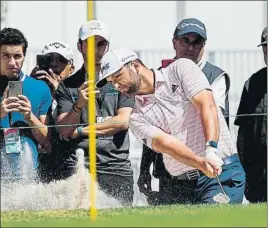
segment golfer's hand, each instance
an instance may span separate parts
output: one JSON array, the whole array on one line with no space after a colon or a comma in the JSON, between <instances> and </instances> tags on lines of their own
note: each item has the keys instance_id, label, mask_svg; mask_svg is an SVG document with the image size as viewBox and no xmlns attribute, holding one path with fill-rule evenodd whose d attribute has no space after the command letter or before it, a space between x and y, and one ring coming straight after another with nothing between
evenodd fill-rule
<instances>
[{"instance_id":1,"label":"golfer's hand","mask_svg":"<svg viewBox=\"0 0 268 228\"><path fill-rule=\"evenodd\" d=\"M214 178L218 175L220 175L222 171L221 166L218 166L214 161L210 160L209 160L205 158L202 162L201 165L200 169L204 174L210 178Z\"/></svg>"},{"instance_id":2,"label":"golfer's hand","mask_svg":"<svg viewBox=\"0 0 268 228\"><path fill-rule=\"evenodd\" d=\"M206 155L206 159L213 161L218 167L221 167L224 163L222 159L217 155L217 149L209 146L206 149L205 153Z\"/></svg>"},{"instance_id":3,"label":"golfer's hand","mask_svg":"<svg viewBox=\"0 0 268 228\"><path fill-rule=\"evenodd\" d=\"M140 174L137 184L138 184L139 190L140 192L145 194L145 195L150 192L152 191L151 188L151 174L146 172L146 173L144 172Z\"/></svg>"}]
</instances>

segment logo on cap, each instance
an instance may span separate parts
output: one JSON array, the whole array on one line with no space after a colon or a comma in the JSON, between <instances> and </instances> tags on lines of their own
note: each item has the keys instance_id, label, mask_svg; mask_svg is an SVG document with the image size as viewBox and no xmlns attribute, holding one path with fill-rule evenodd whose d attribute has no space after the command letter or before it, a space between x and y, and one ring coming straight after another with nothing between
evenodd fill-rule
<instances>
[{"instance_id":1,"label":"logo on cap","mask_svg":"<svg viewBox=\"0 0 268 228\"><path fill-rule=\"evenodd\" d=\"M90 30L91 29L92 30L101 29L101 25L98 21L93 21L95 22L92 22Z\"/></svg>"},{"instance_id":2,"label":"logo on cap","mask_svg":"<svg viewBox=\"0 0 268 228\"><path fill-rule=\"evenodd\" d=\"M55 43L52 43L48 46L53 46L58 49L58 48L63 47L61 48L66 48L66 46L61 43L57 42L53 42Z\"/></svg>"},{"instance_id":3,"label":"logo on cap","mask_svg":"<svg viewBox=\"0 0 268 228\"><path fill-rule=\"evenodd\" d=\"M102 73L103 72L109 69L110 65L109 67L110 63L108 63L104 65L101 69Z\"/></svg>"},{"instance_id":4,"label":"logo on cap","mask_svg":"<svg viewBox=\"0 0 268 228\"><path fill-rule=\"evenodd\" d=\"M182 28L190 26L195 26L199 28L204 31L205 31L204 28L199 25L195 23L184 23L181 25L181 29Z\"/></svg>"},{"instance_id":5,"label":"logo on cap","mask_svg":"<svg viewBox=\"0 0 268 228\"><path fill-rule=\"evenodd\" d=\"M130 55L126 57L121 59L122 62L124 62L128 59L132 57L136 57L135 56L133 53L132 55Z\"/></svg>"}]
</instances>

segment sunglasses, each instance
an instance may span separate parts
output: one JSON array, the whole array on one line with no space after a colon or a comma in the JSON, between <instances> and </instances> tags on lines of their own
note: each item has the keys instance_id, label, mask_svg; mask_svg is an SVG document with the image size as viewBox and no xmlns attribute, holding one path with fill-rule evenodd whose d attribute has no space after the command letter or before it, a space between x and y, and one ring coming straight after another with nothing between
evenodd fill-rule
<instances>
[{"instance_id":1,"label":"sunglasses","mask_svg":"<svg viewBox=\"0 0 268 228\"><path fill-rule=\"evenodd\" d=\"M190 40L188 38L184 37L182 38L177 38L180 42L180 43L183 47L187 47L188 49L192 44L193 48L198 49L202 48L204 45L204 40L201 38L198 39L192 42L190 42Z\"/></svg>"}]
</instances>

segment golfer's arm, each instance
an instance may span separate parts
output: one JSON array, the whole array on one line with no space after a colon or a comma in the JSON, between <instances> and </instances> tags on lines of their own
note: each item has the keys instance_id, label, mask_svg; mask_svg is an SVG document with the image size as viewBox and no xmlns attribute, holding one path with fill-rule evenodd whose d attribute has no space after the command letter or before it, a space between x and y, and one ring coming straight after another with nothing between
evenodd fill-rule
<instances>
[{"instance_id":1,"label":"golfer's arm","mask_svg":"<svg viewBox=\"0 0 268 228\"><path fill-rule=\"evenodd\" d=\"M117 115L105 120L103 123L99 124L96 125L96 134L97 136L104 135L113 135L119 132L124 130L128 130L129 124L129 118L132 110L133 109L128 107L124 107L119 109L118 108ZM88 134L88 131L86 131L86 134Z\"/></svg>"},{"instance_id":2,"label":"golfer's arm","mask_svg":"<svg viewBox=\"0 0 268 228\"><path fill-rule=\"evenodd\" d=\"M218 113L212 93L210 90L202 90L202 91L198 93L192 98L192 102L195 107L200 113L206 141L212 140L218 142L219 136L219 126Z\"/></svg>"},{"instance_id":3,"label":"golfer's arm","mask_svg":"<svg viewBox=\"0 0 268 228\"><path fill-rule=\"evenodd\" d=\"M168 154L173 157L177 160L189 166L191 166L195 168L200 169L201 165L204 161L204 159L194 154L194 152L184 144L175 137L166 133L162 132L163 133L159 133L154 137L152 141L152 147L155 151L164 153Z\"/></svg>"}]
</instances>

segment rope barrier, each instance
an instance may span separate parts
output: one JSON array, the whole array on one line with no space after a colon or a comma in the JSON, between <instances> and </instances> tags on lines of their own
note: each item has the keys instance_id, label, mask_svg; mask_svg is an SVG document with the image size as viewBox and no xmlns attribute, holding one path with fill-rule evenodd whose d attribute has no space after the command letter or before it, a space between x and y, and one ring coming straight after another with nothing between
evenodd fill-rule
<instances>
[{"instance_id":1,"label":"rope barrier","mask_svg":"<svg viewBox=\"0 0 268 228\"><path fill-rule=\"evenodd\" d=\"M27 126L17 127L5 128L1 127L0 130L13 129L11 128L18 129L28 129L45 128L45 127L49 128L70 127L76 127L83 126L81 127L90 126L90 123L78 123L76 124L58 124L42 126ZM223 116L226 117L240 117L257 116L267 116L267 113L260 113L258 114L247 114L233 115ZM96 123L93 125L97 126L95 125L108 124L128 124L127 122L123 121L108 121L110 122L106 122Z\"/></svg>"}]
</instances>

